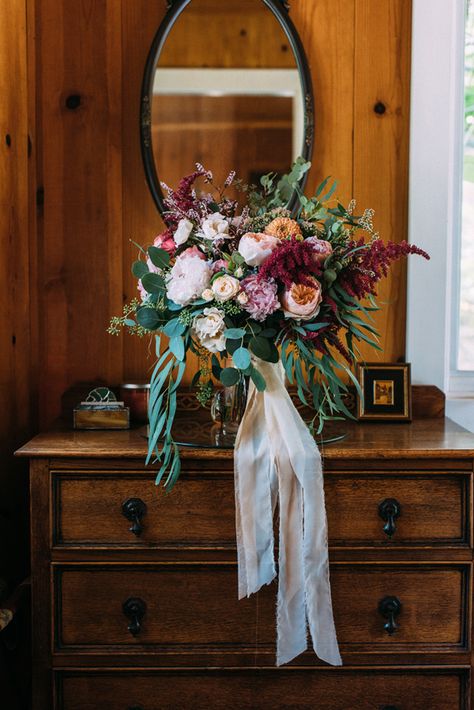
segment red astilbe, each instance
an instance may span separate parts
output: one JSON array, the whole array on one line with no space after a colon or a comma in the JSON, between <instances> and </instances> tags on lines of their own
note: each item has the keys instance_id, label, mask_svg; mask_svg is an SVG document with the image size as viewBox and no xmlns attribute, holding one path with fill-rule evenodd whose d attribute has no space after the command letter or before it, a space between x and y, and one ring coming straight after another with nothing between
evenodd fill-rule
<instances>
[{"instance_id":1,"label":"red astilbe","mask_svg":"<svg viewBox=\"0 0 474 710\"><path fill-rule=\"evenodd\" d=\"M341 273L339 282L342 288L350 295L358 299L362 299L367 296L376 294L376 285L381 278L387 276L391 264L395 261L410 254L417 254L429 260L430 256L422 249L405 241L399 243L389 242L385 244L381 239L377 239L367 244L365 249L361 249L354 255L353 260ZM364 239L350 244L350 251L364 246Z\"/></svg>"},{"instance_id":2,"label":"red astilbe","mask_svg":"<svg viewBox=\"0 0 474 710\"><path fill-rule=\"evenodd\" d=\"M259 280L264 280L273 279L288 288L294 283L304 284L310 286L314 285L311 275L320 273L320 269L314 260L314 253L312 245L306 242L291 238L282 242L263 263L258 274Z\"/></svg>"},{"instance_id":3,"label":"red astilbe","mask_svg":"<svg viewBox=\"0 0 474 710\"><path fill-rule=\"evenodd\" d=\"M167 217L167 223L175 227L181 218L185 217L193 219L199 216L199 212L200 204L193 188L194 184L199 177L207 176L207 172L202 167L179 181L178 188L174 191L164 185L168 193L164 201L168 210Z\"/></svg>"}]
</instances>

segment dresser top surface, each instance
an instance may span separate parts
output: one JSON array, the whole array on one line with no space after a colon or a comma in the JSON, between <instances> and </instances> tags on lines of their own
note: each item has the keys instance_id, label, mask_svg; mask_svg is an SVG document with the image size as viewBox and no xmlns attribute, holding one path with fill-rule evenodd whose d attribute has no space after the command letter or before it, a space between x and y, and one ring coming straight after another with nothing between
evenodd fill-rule
<instances>
[{"instance_id":1,"label":"dresser top surface","mask_svg":"<svg viewBox=\"0 0 474 710\"><path fill-rule=\"evenodd\" d=\"M474 457L474 434L468 432L450 420L441 418L414 420L411 424L403 423L399 424L343 422L337 430L331 429L327 434L345 432L344 440L320 446L325 459L402 458L469 458ZM59 425L54 429L36 436L16 452L18 456L50 458L76 457L141 459L145 457L147 445L144 427L120 431L76 431L63 425ZM183 458L232 458L233 450L229 449L183 446L181 450ZM192 422L191 418L177 420L184 427Z\"/></svg>"}]
</instances>

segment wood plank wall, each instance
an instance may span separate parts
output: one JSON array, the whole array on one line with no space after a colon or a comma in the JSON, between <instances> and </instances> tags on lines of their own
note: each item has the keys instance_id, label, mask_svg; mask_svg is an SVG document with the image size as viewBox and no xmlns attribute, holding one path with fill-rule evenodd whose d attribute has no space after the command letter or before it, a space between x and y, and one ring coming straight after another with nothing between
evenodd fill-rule
<instances>
[{"instance_id":1,"label":"wood plank wall","mask_svg":"<svg viewBox=\"0 0 474 710\"><path fill-rule=\"evenodd\" d=\"M34 369L30 323L32 303L29 281L31 255L34 251L34 227L29 224L28 107L27 19L25 0L14 0L8 3L0 3L0 141L0 297L2 307L0 326L0 577L5 577L11 582L22 574L23 556L18 553L26 536L26 467L12 459L12 451L27 438L33 426L33 407L34 387L32 373Z\"/></svg>"},{"instance_id":2,"label":"wood plank wall","mask_svg":"<svg viewBox=\"0 0 474 710\"><path fill-rule=\"evenodd\" d=\"M36 5L36 33L37 187L44 187L44 204L38 213L37 277L39 301L36 313L38 341L39 422L44 429L59 414L62 392L78 381L147 379L150 363L145 342L126 337L115 338L106 334L109 315L121 311L122 302L135 295L135 283L128 270L135 251L128 240L149 243L161 224L145 184L139 148L138 115L141 77L149 45L166 8L165 0L44 0ZM291 16L303 39L310 62L316 98L316 145L309 187L330 173L340 180L339 196L346 201L353 195L361 205L376 208L376 224L384 237L400 240L406 236L411 0L300 0L291 3ZM385 350L383 358L391 362L404 355L405 307L405 269L402 265L384 285L380 295L388 302L379 320ZM6 377L15 377L9 360L5 364ZM386 113L375 113L374 106L381 101ZM249 17L238 18L244 30Z\"/></svg>"}]
</instances>

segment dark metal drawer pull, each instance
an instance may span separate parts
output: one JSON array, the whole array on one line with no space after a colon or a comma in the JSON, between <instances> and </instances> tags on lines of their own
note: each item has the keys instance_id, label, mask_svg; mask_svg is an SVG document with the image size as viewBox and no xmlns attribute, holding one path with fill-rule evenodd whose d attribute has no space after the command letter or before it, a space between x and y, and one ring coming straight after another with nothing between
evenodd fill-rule
<instances>
[{"instance_id":1,"label":"dark metal drawer pull","mask_svg":"<svg viewBox=\"0 0 474 710\"><path fill-rule=\"evenodd\" d=\"M128 710L144 710L143 706L134 705L129 707ZM390 708L391 707L387 706L386 710L390 710ZM398 710L395 708L391 709L394 710Z\"/></svg>"},{"instance_id":2,"label":"dark metal drawer pull","mask_svg":"<svg viewBox=\"0 0 474 710\"><path fill-rule=\"evenodd\" d=\"M391 705L384 705L386 706L381 706L380 710L398 710L400 709L395 706ZM130 710L142 710L139 708L135 708L137 709L130 708Z\"/></svg>"},{"instance_id":3,"label":"dark metal drawer pull","mask_svg":"<svg viewBox=\"0 0 474 710\"><path fill-rule=\"evenodd\" d=\"M145 615L147 608L146 602L139 598L130 597L124 602L122 607L124 615L128 618L130 622L128 626L128 630L133 636L137 636L141 630L141 623Z\"/></svg>"},{"instance_id":4,"label":"dark metal drawer pull","mask_svg":"<svg viewBox=\"0 0 474 710\"><path fill-rule=\"evenodd\" d=\"M145 515L147 511L147 505L139 498L130 498L122 503L122 515L133 524L129 529L134 535L139 536L143 530L142 519Z\"/></svg>"},{"instance_id":5,"label":"dark metal drawer pull","mask_svg":"<svg viewBox=\"0 0 474 710\"><path fill-rule=\"evenodd\" d=\"M401 613L402 605L398 598L394 596L387 596L380 601L378 609L380 614L387 620L384 625L384 629L388 635L393 635L398 628L395 619Z\"/></svg>"},{"instance_id":6,"label":"dark metal drawer pull","mask_svg":"<svg viewBox=\"0 0 474 710\"><path fill-rule=\"evenodd\" d=\"M378 510L379 516L386 522L383 528L383 532L389 537L392 537L396 531L395 519L399 517L401 513L401 505L395 498L388 498L380 503Z\"/></svg>"}]
</instances>

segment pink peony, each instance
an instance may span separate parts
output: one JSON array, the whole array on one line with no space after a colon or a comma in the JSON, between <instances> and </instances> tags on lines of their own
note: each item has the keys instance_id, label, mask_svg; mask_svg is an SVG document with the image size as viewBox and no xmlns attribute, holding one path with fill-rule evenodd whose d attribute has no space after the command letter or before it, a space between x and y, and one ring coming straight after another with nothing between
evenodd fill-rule
<instances>
[{"instance_id":1,"label":"pink peony","mask_svg":"<svg viewBox=\"0 0 474 710\"><path fill-rule=\"evenodd\" d=\"M319 311L322 296L320 284L316 279L312 279L314 285L298 284L293 283L290 288L285 290L281 296L281 304L284 311L285 317L300 320L308 320L316 316Z\"/></svg>"},{"instance_id":2,"label":"pink peony","mask_svg":"<svg viewBox=\"0 0 474 710\"><path fill-rule=\"evenodd\" d=\"M306 243L310 243L312 245L314 254L313 257L314 262L318 265L322 265L327 257L331 255L333 251L331 244L328 241L319 239L315 237L309 237L306 241Z\"/></svg>"},{"instance_id":3,"label":"pink peony","mask_svg":"<svg viewBox=\"0 0 474 710\"><path fill-rule=\"evenodd\" d=\"M175 303L182 306L186 306L194 300L200 297L205 290L209 288L210 284L211 272L209 265L196 254L186 255L182 255L178 256L167 277L167 294L169 299Z\"/></svg>"},{"instance_id":4,"label":"pink peony","mask_svg":"<svg viewBox=\"0 0 474 710\"><path fill-rule=\"evenodd\" d=\"M180 258L197 257L202 260L206 260L206 256L205 255L196 245L193 246L186 249L180 254Z\"/></svg>"},{"instance_id":5,"label":"pink peony","mask_svg":"<svg viewBox=\"0 0 474 710\"><path fill-rule=\"evenodd\" d=\"M168 252L172 257L176 250L176 244L170 231L171 230L167 230L159 235L155 237L153 244L156 247L164 250Z\"/></svg>"},{"instance_id":6,"label":"pink peony","mask_svg":"<svg viewBox=\"0 0 474 710\"><path fill-rule=\"evenodd\" d=\"M273 281L267 280L259 280L257 275L251 275L242 280L240 283L241 288L248 298L248 300L243 307L255 320L261 321L281 307L277 297L277 286Z\"/></svg>"}]
</instances>

